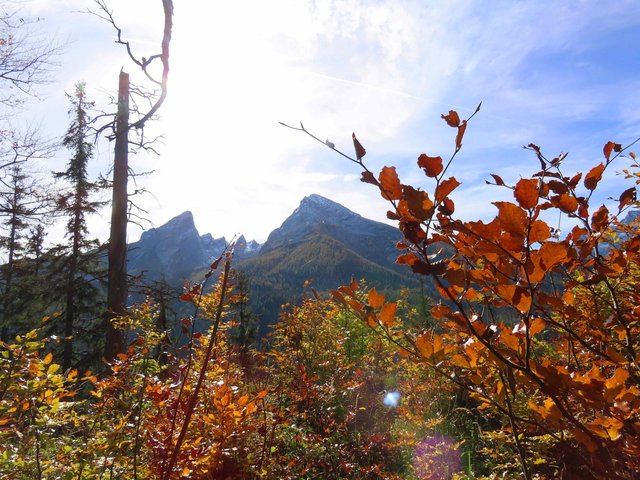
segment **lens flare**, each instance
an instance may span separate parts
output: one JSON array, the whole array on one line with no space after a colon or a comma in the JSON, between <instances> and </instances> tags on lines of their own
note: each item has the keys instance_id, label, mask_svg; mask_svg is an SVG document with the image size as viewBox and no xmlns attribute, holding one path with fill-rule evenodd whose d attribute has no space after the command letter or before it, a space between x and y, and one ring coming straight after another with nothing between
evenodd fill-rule
<instances>
[{"instance_id":1,"label":"lens flare","mask_svg":"<svg viewBox=\"0 0 640 480\"><path fill-rule=\"evenodd\" d=\"M399 392L395 391L391 391L386 393L383 400L383 404L388 407L391 408L397 407L399 403L400 399L401 396Z\"/></svg>"},{"instance_id":2,"label":"lens flare","mask_svg":"<svg viewBox=\"0 0 640 480\"><path fill-rule=\"evenodd\" d=\"M414 454L413 466L417 477L424 480L446 480L451 478L453 474L460 470L460 454L457 443L446 436L439 434L435 434L434 436L426 438L415 447Z\"/></svg>"}]
</instances>

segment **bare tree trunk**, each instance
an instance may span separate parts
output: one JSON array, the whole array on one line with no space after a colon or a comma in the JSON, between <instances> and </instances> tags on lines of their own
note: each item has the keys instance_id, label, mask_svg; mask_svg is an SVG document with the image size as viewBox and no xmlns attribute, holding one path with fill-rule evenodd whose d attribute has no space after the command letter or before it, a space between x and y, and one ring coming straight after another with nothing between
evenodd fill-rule
<instances>
[{"instance_id":1,"label":"bare tree trunk","mask_svg":"<svg viewBox=\"0 0 640 480\"><path fill-rule=\"evenodd\" d=\"M106 322L105 358L110 361L119 353L124 352L124 343L123 332L113 326L112 320L125 313L128 293L126 272L127 234L127 212L128 200L127 195L128 165L129 97L129 75L122 70L119 79L118 110L116 124L115 154L113 176L113 189L112 210L108 260L108 288Z\"/></svg>"}]
</instances>

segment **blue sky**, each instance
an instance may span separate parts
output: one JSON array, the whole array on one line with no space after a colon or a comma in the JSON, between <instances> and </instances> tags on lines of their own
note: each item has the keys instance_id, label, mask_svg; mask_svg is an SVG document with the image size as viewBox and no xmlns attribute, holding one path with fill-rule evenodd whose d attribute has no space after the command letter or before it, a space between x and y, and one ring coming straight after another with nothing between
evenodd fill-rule
<instances>
[{"instance_id":1,"label":"blue sky","mask_svg":"<svg viewBox=\"0 0 640 480\"><path fill-rule=\"evenodd\" d=\"M360 183L358 169L308 137L281 127L277 122L298 123L352 153L351 132L355 132L368 151L365 161L376 172L384 165L396 165L402 180L430 188L414 163L419 154L448 156L452 152L455 132L439 118L451 108L466 118L481 100L484 106L467 130L463 148L450 172L464 183L454 195L459 213L465 218L487 218L495 211L490 202L509 194L483 184L492 172L511 182L534 172L539 161L521 146L534 142L552 157L563 151L569 152L564 171L587 170L602 160L602 147L609 139L625 144L640 136L640 2L630 1L317 1L289 0L230 2L176 1L169 98L162 111L162 119L151 128L166 135L161 157L139 156L131 161L140 170L156 170L144 183L154 195L141 200L155 226L186 210L192 210L199 232L229 237L238 231L261 241L291 213L305 194L322 194L369 218L385 221L386 205L371 186ZM25 0L25 10L43 18L42 29L69 43L54 82L42 90L43 100L34 103L28 116L53 136L64 134L67 106L63 91L72 91L75 81L84 80L97 103L105 102L104 89L113 90L121 67L137 75L106 24L89 15L76 12L92 7L92 2L80 0ZM136 50L146 57L157 52L162 24L160 0L115 0L108 3ZM603 180L603 191L596 203L630 186L612 169ZM107 171L111 156L111 145L99 145L94 171ZM109 222L106 214L91 221L93 234L105 238ZM62 168L65 152L51 165ZM622 160L614 170L628 166ZM132 229L131 241L140 233Z\"/></svg>"}]
</instances>

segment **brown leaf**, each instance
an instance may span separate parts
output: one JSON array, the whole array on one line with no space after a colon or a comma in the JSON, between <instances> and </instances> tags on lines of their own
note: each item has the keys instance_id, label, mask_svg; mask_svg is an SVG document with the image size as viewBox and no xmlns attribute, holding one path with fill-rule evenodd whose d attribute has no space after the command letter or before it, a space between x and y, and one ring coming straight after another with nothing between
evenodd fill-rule
<instances>
[{"instance_id":1,"label":"brown leaf","mask_svg":"<svg viewBox=\"0 0 640 480\"><path fill-rule=\"evenodd\" d=\"M449 216L453 214L455 210L455 205L453 201L449 198L445 197L442 202L438 208L439 212L444 215Z\"/></svg>"},{"instance_id":2,"label":"brown leaf","mask_svg":"<svg viewBox=\"0 0 640 480\"><path fill-rule=\"evenodd\" d=\"M584 184L586 188L590 190L594 190L601 179L602 178L602 174L605 168L604 164L600 162L600 164L590 170L586 176L584 180Z\"/></svg>"},{"instance_id":3,"label":"brown leaf","mask_svg":"<svg viewBox=\"0 0 640 480\"><path fill-rule=\"evenodd\" d=\"M548 182L548 186L550 190L557 194L563 194L568 192L569 190L565 183L555 180L549 180Z\"/></svg>"},{"instance_id":4,"label":"brown leaf","mask_svg":"<svg viewBox=\"0 0 640 480\"><path fill-rule=\"evenodd\" d=\"M496 174L492 174L490 175L494 178L496 185L503 186L504 184L504 182L502 178ZM489 183L488 181L487 183Z\"/></svg>"},{"instance_id":5,"label":"brown leaf","mask_svg":"<svg viewBox=\"0 0 640 480\"><path fill-rule=\"evenodd\" d=\"M357 139L355 133L352 133L352 137L356 154L356 158L359 160L366 155L366 151L364 148Z\"/></svg>"},{"instance_id":6,"label":"brown leaf","mask_svg":"<svg viewBox=\"0 0 640 480\"><path fill-rule=\"evenodd\" d=\"M604 230L608 225L609 213L608 209L603 205L592 215L592 219L591 226L596 232L600 232Z\"/></svg>"},{"instance_id":7,"label":"brown leaf","mask_svg":"<svg viewBox=\"0 0 640 480\"><path fill-rule=\"evenodd\" d=\"M390 200L399 200L402 195L402 189L395 167L387 167L383 167L378 179L379 180L382 196Z\"/></svg>"},{"instance_id":8,"label":"brown leaf","mask_svg":"<svg viewBox=\"0 0 640 480\"><path fill-rule=\"evenodd\" d=\"M437 203L441 201L446 197L461 184L461 183L456 180L455 177L451 177L446 180L442 181L438 187L435 194Z\"/></svg>"},{"instance_id":9,"label":"brown leaf","mask_svg":"<svg viewBox=\"0 0 640 480\"><path fill-rule=\"evenodd\" d=\"M426 192L419 190L407 185L403 186L403 198L406 202L406 204L412 214L420 220L426 220L433 215L433 203Z\"/></svg>"},{"instance_id":10,"label":"brown leaf","mask_svg":"<svg viewBox=\"0 0 640 480\"><path fill-rule=\"evenodd\" d=\"M440 156L436 157L430 157L425 154L421 154L418 159L418 166L424 169L425 172L428 177L436 177L442 172L443 168L442 158Z\"/></svg>"},{"instance_id":11,"label":"brown leaf","mask_svg":"<svg viewBox=\"0 0 640 480\"><path fill-rule=\"evenodd\" d=\"M360 179L362 182L371 184L376 185L378 184L373 174L369 171L363 171L361 175L361 179Z\"/></svg>"},{"instance_id":12,"label":"brown leaf","mask_svg":"<svg viewBox=\"0 0 640 480\"><path fill-rule=\"evenodd\" d=\"M627 205L636 201L636 187L631 187L622 193L619 198L619 209L620 211Z\"/></svg>"},{"instance_id":13,"label":"brown leaf","mask_svg":"<svg viewBox=\"0 0 640 480\"><path fill-rule=\"evenodd\" d=\"M462 122L462 123L458 128L458 132L456 136L456 150L460 149L462 145L462 140L464 136L466 130L467 124L466 120Z\"/></svg>"},{"instance_id":14,"label":"brown leaf","mask_svg":"<svg viewBox=\"0 0 640 480\"><path fill-rule=\"evenodd\" d=\"M456 111L450 110L448 115L441 115L441 119L442 118L446 121L448 125L454 128L458 128L460 124L460 120L459 116Z\"/></svg>"},{"instance_id":15,"label":"brown leaf","mask_svg":"<svg viewBox=\"0 0 640 480\"><path fill-rule=\"evenodd\" d=\"M530 309L532 302L531 295L529 291L521 287L514 285L498 285L495 290L499 296L508 302L514 307L521 312L526 312Z\"/></svg>"},{"instance_id":16,"label":"brown leaf","mask_svg":"<svg viewBox=\"0 0 640 480\"><path fill-rule=\"evenodd\" d=\"M609 160L612 152L620 152L622 147L621 148L621 144L609 141L605 145L603 149L603 152L605 157L608 162Z\"/></svg>"},{"instance_id":17,"label":"brown leaf","mask_svg":"<svg viewBox=\"0 0 640 480\"><path fill-rule=\"evenodd\" d=\"M538 180L532 179L525 179L523 178L517 182L514 192L514 196L522 208L531 209L537 205L539 192L539 184Z\"/></svg>"},{"instance_id":18,"label":"brown leaf","mask_svg":"<svg viewBox=\"0 0 640 480\"><path fill-rule=\"evenodd\" d=\"M416 339L416 346L419 352L422 357L428 359L433 355L434 351L431 335L432 334L426 333Z\"/></svg>"}]
</instances>

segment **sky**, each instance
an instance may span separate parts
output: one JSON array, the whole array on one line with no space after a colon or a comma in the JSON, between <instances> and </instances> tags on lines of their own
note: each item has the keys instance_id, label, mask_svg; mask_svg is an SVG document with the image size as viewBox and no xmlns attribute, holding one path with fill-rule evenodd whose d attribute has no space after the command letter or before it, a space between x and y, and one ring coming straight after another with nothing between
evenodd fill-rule
<instances>
[{"instance_id":1,"label":"sky","mask_svg":"<svg viewBox=\"0 0 640 480\"><path fill-rule=\"evenodd\" d=\"M510 183L535 172L539 161L521 146L537 143L550 158L566 151L565 172L587 171L603 160L602 147L609 139L626 145L640 136L640 8L638 0L584 1L533 1L453 0L443 1L287 0L228 2L173 1L175 9L168 99L161 109L161 119L149 127L149 134L164 134L159 156L143 154L130 158L134 170L155 172L139 183L152 193L139 199L154 227L189 209L200 232L229 238L238 233L261 242L291 214L304 196L317 192L366 217L385 222L387 206L373 186L360 182L358 167L302 133L282 127L279 122L304 126L318 137L353 155L352 131L366 148L365 163L376 173L384 165L396 165L402 181L429 190L433 185L415 166L420 153L448 158L454 150L455 132L439 116L453 109L466 119L482 100L482 108L467 129L462 148L449 172L463 183L453 195L459 215L465 219L489 219L495 212L492 201L511 198L508 191L484 184L494 172ZM144 82L115 39L113 27L85 12L96 7L90 0L20 0L24 13L42 19L37 28L66 46L50 84L40 89L40 99L32 102L22 121L39 123L49 136L61 138L68 124L66 92L72 92L75 81L85 81L89 96L100 105L107 105L108 92L114 92L121 67L132 75L133 82ZM108 0L110 9L136 53L148 57L158 52L162 33L161 0ZM631 185L617 173L629 165L623 158L605 176L597 202L602 203ZM107 173L112 159L113 144L99 142L91 174ZM91 233L104 240L108 235L109 213L90 219ZM69 155L63 150L44 169L61 169ZM131 227L129 241L138 239L141 229Z\"/></svg>"}]
</instances>

